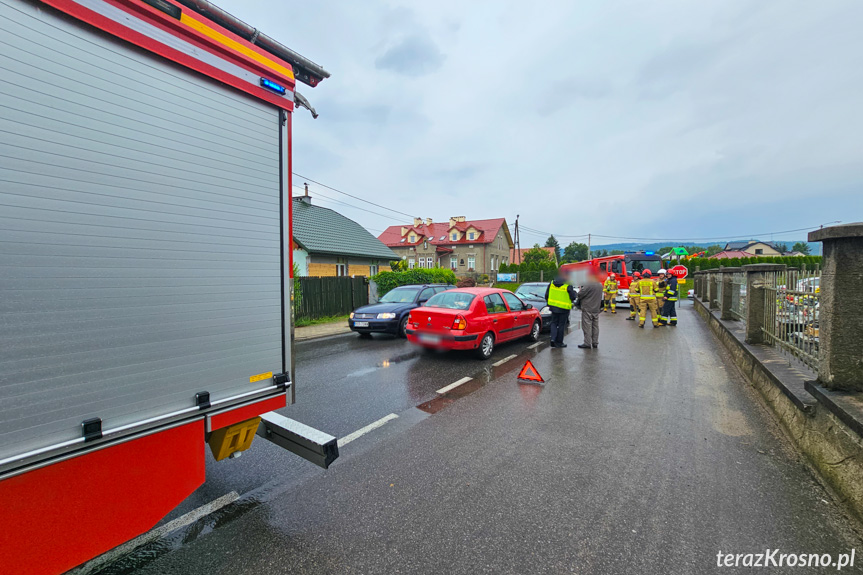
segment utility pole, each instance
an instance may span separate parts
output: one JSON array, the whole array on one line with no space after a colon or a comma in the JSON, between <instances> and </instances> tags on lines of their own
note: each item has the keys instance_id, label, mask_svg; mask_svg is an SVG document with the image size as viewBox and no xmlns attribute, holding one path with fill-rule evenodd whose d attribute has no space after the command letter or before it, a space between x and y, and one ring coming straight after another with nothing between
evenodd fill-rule
<instances>
[{"instance_id":1,"label":"utility pole","mask_svg":"<svg viewBox=\"0 0 863 575\"><path fill-rule=\"evenodd\" d=\"M589 232L588 237L588 260L591 259L591 235Z\"/></svg>"},{"instance_id":2,"label":"utility pole","mask_svg":"<svg viewBox=\"0 0 863 575\"><path fill-rule=\"evenodd\" d=\"M522 262L521 261L520 236L519 235L519 224L518 220L520 215L517 215L515 223L515 233L516 253L518 258L518 262L519 266Z\"/></svg>"}]
</instances>

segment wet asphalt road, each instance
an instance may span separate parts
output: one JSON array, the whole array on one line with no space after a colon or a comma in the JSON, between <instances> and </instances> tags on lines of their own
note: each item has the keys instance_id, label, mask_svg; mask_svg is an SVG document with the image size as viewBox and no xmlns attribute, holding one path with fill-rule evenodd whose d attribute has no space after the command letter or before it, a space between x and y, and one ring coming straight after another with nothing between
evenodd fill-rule
<instances>
[{"instance_id":1,"label":"wet asphalt road","mask_svg":"<svg viewBox=\"0 0 863 575\"><path fill-rule=\"evenodd\" d=\"M296 457L283 458L256 445L246 461L252 468L239 474L213 469L201 499L208 501L228 491L269 481L284 462L284 481L200 521L174 538L148 547L104 571L110 573L168 574L347 573L515 573L662 574L753 571L715 567L717 552L756 553L778 548L784 553L845 553L856 547L859 572L863 548L854 524L819 485L752 391L716 346L716 342L688 303L682 304L680 328L638 329L621 315L601 317L602 335L599 350L580 350L574 333L566 350L529 351L545 385L518 384L515 378L522 358L492 369L483 364L479 383L432 405L433 415L412 407L434 396L434 390L478 369L471 357L410 356L412 349L399 341L364 342L350 338L315 343L300 352L298 402L292 416L341 436L391 412L402 417L347 446L343 459L326 471L296 469ZM828 570L770 568L769 573L837 572ZM497 351L503 356L525 349L522 343Z\"/></svg>"},{"instance_id":2,"label":"wet asphalt road","mask_svg":"<svg viewBox=\"0 0 863 575\"><path fill-rule=\"evenodd\" d=\"M355 445L341 449L341 461L394 432L400 431L424 418L428 413L415 408L437 397L436 390L467 376L488 379L498 370L492 363L514 354L531 357L536 353L528 349L526 340L501 344L488 362L477 361L470 353L429 353L410 344L406 340L386 335L375 335L371 341L350 335L298 343L295 348L297 389L295 404L278 411L286 416L341 438L392 413L401 417ZM216 462L207 448L207 482L165 519L163 523L233 491L241 495L265 485L277 484L280 489L306 477L323 473L319 468L268 442L255 440L252 448L237 459ZM432 405L423 409L433 410L438 406Z\"/></svg>"}]
</instances>

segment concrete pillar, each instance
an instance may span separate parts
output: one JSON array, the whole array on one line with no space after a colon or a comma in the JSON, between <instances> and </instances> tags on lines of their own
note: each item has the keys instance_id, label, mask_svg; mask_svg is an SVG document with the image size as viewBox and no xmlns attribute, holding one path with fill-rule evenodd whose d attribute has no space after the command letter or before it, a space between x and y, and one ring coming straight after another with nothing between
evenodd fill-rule
<instances>
[{"instance_id":1,"label":"concrete pillar","mask_svg":"<svg viewBox=\"0 0 863 575\"><path fill-rule=\"evenodd\" d=\"M745 317L746 321L745 330L745 341L751 344L764 343L762 328L765 318L765 272L782 271L786 269L786 265L776 264L751 264L742 267L746 277L746 284L747 288Z\"/></svg>"},{"instance_id":2,"label":"concrete pillar","mask_svg":"<svg viewBox=\"0 0 863 575\"><path fill-rule=\"evenodd\" d=\"M740 271L740 268L723 268L720 276L722 284L720 307L721 313L721 319L726 320L731 320L736 318L731 312L733 304L732 296L734 287L733 282L734 273Z\"/></svg>"},{"instance_id":3,"label":"concrete pillar","mask_svg":"<svg viewBox=\"0 0 863 575\"><path fill-rule=\"evenodd\" d=\"M710 274L711 272L709 270L704 272L703 280L703 288L701 298L702 302L709 302L709 294L711 277Z\"/></svg>"},{"instance_id":4,"label":"concrete pillar","mask_svg":"<svg viewBox=\"0 0 863 575\"><path fill-rule=\"evenodd\" d=\"M809 242L822 242L823 248L822 273L820 283L819 325L819 380L826 388L835 390L863 391L863 308L860 304L860 291L863 284L863 223L852 223L825 228L809 233Z\"/></svg>"},{"instance_id":5,"label":"concrete pillar","mask_svg":"<svg viewBox=\"0 0 863 575\"><path fill-rule=\"evenodd\" d=\"M707 301L709 310L717 309L715 302L718 297L718 287L719 271L712 271L708 273L708 296Z\"/></svg>"}]
</instances>

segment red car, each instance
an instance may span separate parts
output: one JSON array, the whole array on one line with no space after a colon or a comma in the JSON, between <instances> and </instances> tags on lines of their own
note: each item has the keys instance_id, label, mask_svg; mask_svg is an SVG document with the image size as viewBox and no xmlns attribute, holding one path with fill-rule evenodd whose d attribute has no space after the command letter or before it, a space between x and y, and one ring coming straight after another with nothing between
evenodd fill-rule
<instances>
[{"instance_id":1,"label":"red car","mask_svg":"<svg viewBox=\"0 0 863 575\"><path fill-rule=\"evenodd\" d=\"M409 342L428 348L464 350L475 350L479 358L484 359L491 357L495 344L524 337L538 341L542 325L539 311L524 302L508 290L489 288L459 288L436 294L422 306L410 312L406 334Z\"/></svg>"}]
</instances>

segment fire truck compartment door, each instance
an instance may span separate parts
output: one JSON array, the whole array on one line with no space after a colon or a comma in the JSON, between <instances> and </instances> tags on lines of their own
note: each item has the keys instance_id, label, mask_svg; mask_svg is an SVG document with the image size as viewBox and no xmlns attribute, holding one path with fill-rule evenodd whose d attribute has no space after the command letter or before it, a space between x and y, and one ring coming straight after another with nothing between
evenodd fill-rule
<instances>
[{"instance_id":1,"label":"fire truck compartment door","mask_svg":"<svg viewBox=\"0 0 863 575\"><path fill-rule=\"evenodd\" d=\"M282 221L290 221L281 211L284 168L280 152L282 124L277 108L57 13L35 2L0 0L0 71L0 158L0 473L24 454L41 453L82 441L82 421L100 417L103 431L147 428L179 413L197 414L196 393L207 392L213 405L256 392L277 394L272 375L286 372L290 346L283 343Z\"/></svg>"}]
</instances>

